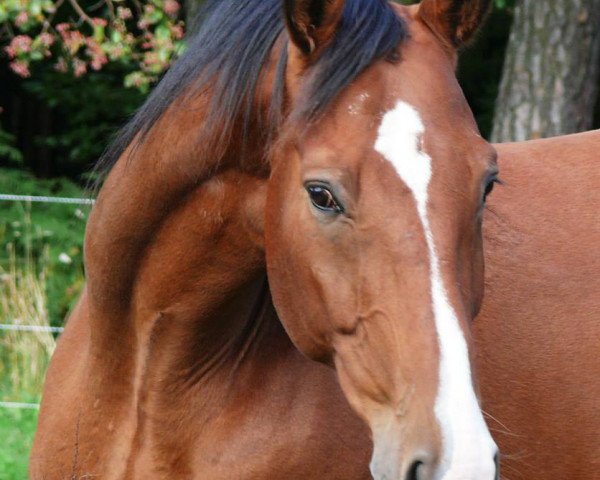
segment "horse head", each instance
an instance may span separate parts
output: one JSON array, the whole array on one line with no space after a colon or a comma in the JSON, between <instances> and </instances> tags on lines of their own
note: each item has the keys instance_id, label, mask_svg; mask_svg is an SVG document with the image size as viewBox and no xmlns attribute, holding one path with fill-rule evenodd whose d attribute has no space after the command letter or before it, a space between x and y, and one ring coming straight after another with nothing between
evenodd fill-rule
<instances>
[{"instance_id":1,"label":"horse head","mask_svg":"<svg viewBox=\"0 0 600 480\"><path fill-rule=\"evenodd\" d=\"M337 0L283 1L289 39L285 75L287 119L270 154L271 171L265 208L265 244L269 283L278 315L296 347L309 357L335 366L343 390L352 407L369 424L375 446L370 468L375 479L453 479L490 480L497 477L497 449L484 422L475 391L469 356L469 329L481 303L483 284L481 220L486 197L497 178L495 151L481 136L455 77L456 50L473 37L489 2L478 0L423 0L419 6L405 7L370 2L377 7L367 14L381 16L378 29L368 33L358 51L345 34L352 22L359 23L364 12L354 11L357 2ZM363 69L319 114L306 121L323 104L323 87L343 85L344 69ZM381 57L364 68L359 65L365 49L381 50ZM390 37L381 31L402 31L400 44L386 44ZM344 59L347 63L338 70L331 65Z\"/></svg>"}]
</instances>

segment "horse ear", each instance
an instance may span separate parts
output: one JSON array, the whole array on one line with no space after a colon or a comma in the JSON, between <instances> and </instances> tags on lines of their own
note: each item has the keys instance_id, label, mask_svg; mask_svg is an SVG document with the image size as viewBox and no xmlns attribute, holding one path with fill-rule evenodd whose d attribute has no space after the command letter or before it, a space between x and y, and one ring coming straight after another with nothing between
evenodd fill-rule
<instances>
[{"instance_id":1,"label":"horse ear","mask_svg":"<svg viewBox=\"0 0 600 480\"><path fill-rule=\"evenodd\" d=\"M481 24L490 6L490 0L422 0L418 10L421 18L434 32L445 40L454 48L459 48L467 44L474 36Z\"/></svg>"},{"instance_id":2,"label":"horse ear","mask_svg":"<svg viewBox=\"0 0 600 480\"><path fill-rule=\"evenodd\" d=\"M335 35L335 31L341 19L346 0L284 0L284 11L287 28L290 38L296 47L308 58L331 42Z\"/></svg>"}]
</instances>

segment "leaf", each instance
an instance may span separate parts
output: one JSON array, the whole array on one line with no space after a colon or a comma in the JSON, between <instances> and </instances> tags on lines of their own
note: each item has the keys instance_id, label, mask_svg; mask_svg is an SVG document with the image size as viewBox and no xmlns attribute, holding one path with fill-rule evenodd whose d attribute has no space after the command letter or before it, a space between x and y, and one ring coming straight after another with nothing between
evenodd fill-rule
<instances>
[{"instance_id":1,"label":"leaf","mask_svg":"<svg viewBox=\"0 0 600 480\"><path fill-rule=\"evenodd\" d=\"M113 30L111 33L111 40L113 43L117 43L117 44L122 42L123 38L122 34L118 31L117 30Z\"/></svg>"},{"instance_id":2,"label":"leaf","mask_svg":"<svg viewBox=\"0 0 600 480\"><path fill-rule=\"evenodd\" d=\"M21 151L14 147L15 137L11 134L5 131L0 128L0 157L4 157L13 162L18 164L22 164L23 160L23 155Z\"/></svg>"},{"instance_id":3,"label":"leaf","mask_svg":"<svg viewBox=\"0 0 600 480\"><path fill-rule=\"evenodd\" d=\"M96 24L95 26L94 24L94 30L93 34L94 40L98 43L102 43L105 39L105 27L101 25Z\"/></svg>"},{"instance_id":4,"label":"leaf","mask_svg":"<svg viewBox=\"0 0 600 480\"><path fill-rule=\"evenodd\" d=\"M32 0L29 5L29 12L30 12L32 16L37 17L41 15L43 10L43 5L41 4L43 3L38 0Z\"/></svg>"},{"instance_id":5,"label":"leaf","mask_svg":"<svg viewBox=\"0 0 600 480\"><path fill-rule=\"evenodd\" d=\"M162 23L156 27L155 31L155 35L158 40L166 40L170 39L171 35L171 33L170 28L166 25Z\"/></svg>"}]
</instances>

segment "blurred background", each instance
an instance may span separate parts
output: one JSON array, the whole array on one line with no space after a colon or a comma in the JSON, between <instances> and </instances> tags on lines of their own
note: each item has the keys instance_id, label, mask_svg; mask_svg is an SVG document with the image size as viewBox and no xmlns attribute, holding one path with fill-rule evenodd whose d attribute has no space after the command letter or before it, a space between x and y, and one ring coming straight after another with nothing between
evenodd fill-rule
<instances>
[{"instance_id":1,"label":"blurred background","mask_svg":"<svg viewBox=\"0 0 600 480\"><path fill-rule=\"evenodd\" d=\"M65 318L81 291L84 275L82 260L83 233L90 208L90 195L84 187L93 180L92 167L115 132L139 106L167 68L186 49L186 38L194 34L200 0L0 0L0 480L27 479L27 460L35 425L44 372ZM600 0L494 0L491 13L476 42L462 52L457 74L483 135L492 141L503 142L565 134L600 127Z\"/></svg>"}]
</instances>

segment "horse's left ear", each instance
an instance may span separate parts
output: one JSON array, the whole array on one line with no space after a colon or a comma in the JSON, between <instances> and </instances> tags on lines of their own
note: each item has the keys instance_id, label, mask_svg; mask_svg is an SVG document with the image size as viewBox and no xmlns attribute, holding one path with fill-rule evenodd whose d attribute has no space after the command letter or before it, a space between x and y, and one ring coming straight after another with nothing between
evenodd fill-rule
<instances>
[{"instance_id":1,"label":"horse's left ear","mask_svg":"<svg viewBox=\"0 0 600 480\"><path fill-rule=\"evenodd\" d=\"M286 23L290 39L306 58L310 58L332 41L343 12L345 0L283 0Z\"/></svg>"},{"instance_id":2,"label":"horse's left ear","mask_svg":"<svg viewBox=\"0 0 600 480\"><path fill-rule=\"evenodd\" d=\"M419 14L422 20L438 35L447 42L454 48L460 48L469 42L473 37L482 23L491 3L490 0L422 0L419 9Z\"/></svg>"}]
</instances>

